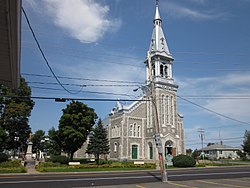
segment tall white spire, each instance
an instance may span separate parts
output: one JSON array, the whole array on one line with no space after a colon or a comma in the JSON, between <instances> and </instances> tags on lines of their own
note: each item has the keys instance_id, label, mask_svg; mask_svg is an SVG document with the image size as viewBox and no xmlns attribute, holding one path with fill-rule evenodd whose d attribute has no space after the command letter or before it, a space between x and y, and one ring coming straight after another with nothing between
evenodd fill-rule
<instances>
[{"instance_id":1,"label":"tall white spire","mask_svg":"<svg viewBox=\"0 0 250 188\"><path fill-rule=\"evenodd\" d=\"M154 20L154 27L151 40L149 51L151 54L160 53L160 54L168 57L172 59L172 57L169 51L169 50L166 39L163 32L162 25L162 21L159 10L159 4L158 0L156 0L156 8Z\"/></svg>"},{"instance_id":2,"label":"tall white spire","mask_svg":"<svg viewBox=\"0 0 250 188\"><path fill-rule=\"evenodd\" d=\"M156 10L154 22L157 20L160 20L161 22L161 19L158 6L158 0L156 0Z\"/></svg>"},{"instance_id":3,"label":"tall white spire","mask_svg":"<svg viewBox=\"0 0 250 188\"><path fill-rule=\"evenodd\" d=\"M153 20L154 26L152 36L149 49L148 51L147 58L145 62L146 65L147 83L151 83L153 82L155 83L157 87L167 86L172 88L177 89L178 87L174 82L173 78L172 67L173 61L174 59L171 54L168 47L167 41L164 35L162 27L162 20L160 15L159 6L159 2L160 1L156 0L156 5L154 21Z\"/></svg>"}]
</instances>

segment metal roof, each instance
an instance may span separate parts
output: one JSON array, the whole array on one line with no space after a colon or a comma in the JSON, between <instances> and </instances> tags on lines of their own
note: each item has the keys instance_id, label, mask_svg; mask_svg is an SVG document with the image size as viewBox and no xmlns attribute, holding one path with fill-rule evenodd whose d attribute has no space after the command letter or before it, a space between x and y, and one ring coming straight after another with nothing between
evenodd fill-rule
<instances>
[{"instance_id":1,"label":"metal roof","mask_svg":"<svg viewBox=\"0 0 250 188\"><path fill-rule=\"evenodd\" d=\"M216 150L240 150L240 148L230 146L218 144L214 144L207 147L205 147L204 146L203 151Z\"/></svg>"}]
</instances>

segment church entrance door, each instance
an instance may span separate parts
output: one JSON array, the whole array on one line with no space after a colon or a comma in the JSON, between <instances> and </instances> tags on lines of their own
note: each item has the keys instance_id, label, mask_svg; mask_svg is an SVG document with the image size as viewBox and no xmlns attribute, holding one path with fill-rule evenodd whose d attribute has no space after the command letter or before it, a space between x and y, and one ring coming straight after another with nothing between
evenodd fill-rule
<instances>
[{"instance_id":1,"label":"church entrance door","mask_svg":"<svg viewBox=\"0 0 250 188\"><path fill-rule=\"evenodd\" d=\"M132 159L138 159L138 146L136 145L132 145Z\"/></svg>"}]
</instances>

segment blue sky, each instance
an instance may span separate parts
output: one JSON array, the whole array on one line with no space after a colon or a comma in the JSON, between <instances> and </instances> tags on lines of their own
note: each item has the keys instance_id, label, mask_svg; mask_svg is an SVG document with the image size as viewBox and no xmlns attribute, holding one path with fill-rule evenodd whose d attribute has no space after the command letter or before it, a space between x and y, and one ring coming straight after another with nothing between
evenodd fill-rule
<instances>
[{"instance_id":1,"label":"blue sky","mask_svg":"<svg viewBox=\"0 0 250 188\"><path fill-rule=\"evenodd\" d=\"M61 81L68 90L81 91L76 94L69 94L56 84L56 80L43 75L52 76L37 47L25 20L22 20L22 42L21 73L31 87L33 96L46 97L91 98L133 99L141 94L132 91L145 81L145 68L143 63L148 49L153 28L153 20L155 12L155 0L43 0L39 1L33 0L23 0L23 6L29 18L30 22L49 63L57 76L73 78L82 78L82 80L60 78ZM175 59L173 69L173 76L179 86L178 95L186 100L178 98L178 112L184 115L184 121L186 144L186 148L201 148L198 128L205 128L205 143L212 142L219 142L220 138L228 145L241 146L245 129L249 130L250 114L250 26L249 22L250 14L250 0L161 0L159 6L163 24L163 29L168 42L169 48ZM35 100L35 105L30 118L30 124L33 132L39 129L48 130L53 126L57 128L60 117L67 103L57 103L52 100ZM95 109L99 117L104 118L114 106L114 102L84 101L91 107ZM109 82L107 81L127 81L125 82ZM88 85L81 89L81 85Z\"/></svg>"}]
</instances>

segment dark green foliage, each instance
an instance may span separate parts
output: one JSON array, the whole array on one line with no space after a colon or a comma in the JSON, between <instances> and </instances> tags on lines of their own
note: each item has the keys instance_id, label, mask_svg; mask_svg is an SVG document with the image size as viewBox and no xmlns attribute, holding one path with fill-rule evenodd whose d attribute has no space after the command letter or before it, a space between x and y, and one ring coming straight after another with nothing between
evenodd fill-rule
<instances>
[{"instance_id":1,"label":"dark green foliage","mask_svg":"<svg viewBox=\"0 0 250 188\"><path fill-rule=\"evenodd\" d=\"M7 135L4 129L0 126L0 152L2 152L5 147L5 140L7 139Z\"/></svg>"},{"instance_id":2,"label":"dark green foliage","mask_svg":"<svg viewBox=\"0 0 250 188\"><path fill-rule=\"evenodd\" d=\"M109 142L107 136L107 130L103 127L101 119L100 118L97 125L93 130L93 131L90 136L89 143L87 147L87 149L86 153L93 154L94 154L96 161L97 164L99 164L99 159L101 154L108 154L109 152Z\"/></svg>"},{"instance_id":3,"label":"dark green foliage","mask_svg":"<svg viewBox=\"0 0 250 188\"><path fill-rule=\"evenodd\" d=\"M32 141L33 145L32 148L32 152L35 153L39 153L37 152L42 151L44 150L44 146L45 132L42 130L38 130L33 134Z\"/></svg>"},{"instance_id":4,"label":"dark green foliage","mask_svg":"<svg viewBox=\"0 0 250 188\"><path fill-rule=\"evenodd\" d=\"M247 154L243 152L239 150L238 152L237 150L237 155L241 158L239 159L246 160L247 159L246 155Z\"/></svg>"},{"instance_id":5,"label":"dark green foliage","mask_svg":"<svg viewBox=\"0 0 250 188\"><path fill-rule=\"evenodd\" d=\"M69 158L65 156L58 155L56 156L51 156L49 160L50 162L64 164L68 164L70 160L69 159Z\"/></svg>"},{"instance_id":6,"label":"dark green foliage","mask_svg":"<svg viewBox=\"0 0 250 188\"><path fill-rule=\"evenodd\" d=\"M58 130L59 132L59 137L63 151L67 153L70 157L71 160L73 160L73 156L74 152L78 150L83 144L86 140L92 128L95 123L97 116L94 110L95 109L90 108L86 105L82 103L77 101L77 102L73 101L64 109L63 110L63 114L60 119L59 124Z\"/></svg>"},{"instance_id":7,"label":"dark green foliage","mask_svg":"<svg viewBox=\"0 0 250 188\"><path fill-rule=\"evenodd\" d=\"M8 161L8 155L4 153L0 153L0 163L3 162Z\"/></svg>"},{"instance_id":8,"label":"dark green foliage","mask_svg":"<svg viewBox=\"0 0 250 188\"><path fill-rule=\"evenodd\" d=\"M192 158L195 158L193 159L198 160L199 156L199 153L197 149L195 149L192 154Z\"/></svg>"},{"instance_id":9,"label":"dark green foliage","mask_svg":"<svg viewBox=\"0 0 250 188\"><path fill-rule=\"evenodd\" d=\"M59 132L57 129L56 131L54 127L52 127L48 132L49 143L48 141L47 145L47 149L48 155L61 155L61 142L59 136Z\"/></svg>"},{"instance_id":10,"label":"dark green foliage","mask_svg":"<svg viewBox=\"0 0 250 188\"><path fill-rule=\"evenodd\" d=\"M31 131L30 127L28 123L28 118L30 115L34 105L34 102L30 99L31 94L31 90L28 86L24 79L25 78L21 78L20 83L20 87L15 90L9 88L2 85L0 85L0 126L5 132L7 136L4 141L4 147L2 142L0 145L5 149L11 150L15 149L19 149L21 152L25 152L27 146L26 142L28 138Z\"/></svg>"},{"instance_id":11,"label":"dark green foliage","mask_svg":"<svg viewBox=\"0 0 250 188\"><path fill-rule=\"evenodd\" d=\"M21 161L19 160L9 160L11 161L2 162L0 165L1 168L14 167L18 167L22 166L21 163Z\"/></svg>"},{"instance_id":12,"label":"dark green foliage","mask_svg":"<svg viewBox=\"0 0 250 188\"><path fill-rule=\"evenodd\" d=\"M191 167L195 166L196 162L195 159L189 156L185 155L180 155L173 157L173 166L178 167Z\"/></svg>"},{"instance_id":13,"label":"dark green foliage","mask_svg":"<svg viewBox=\"0 0 250 188\"><path fill-rule=\"evenodd\" d=\"M247 154L250 155L250 131L248 131L246 130L244 135L244 139L242 147L243 147L243 151Z\"/></svg>"}]
</instances>

